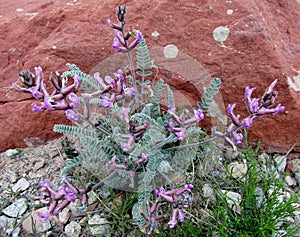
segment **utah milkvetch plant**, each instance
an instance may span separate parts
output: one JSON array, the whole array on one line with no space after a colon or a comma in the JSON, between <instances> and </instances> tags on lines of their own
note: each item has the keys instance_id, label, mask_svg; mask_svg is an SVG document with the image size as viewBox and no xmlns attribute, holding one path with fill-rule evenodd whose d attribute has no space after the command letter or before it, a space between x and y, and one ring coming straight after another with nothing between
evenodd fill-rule
<instances>
[{"instance_id":1,"label":"utah milkvetch plant","mask_svg":"<svg viewBox=\"0 0 300 237\"><path fill-rule=\"evenodd\" d=\"M12 85L18 90L32 94L34 98L40 100L40 104L32 103L32 110L36 112L42 112L46 110L62 110L69 120L73 122L74 126L62 125L55 125L54 131L79 138L81 145L76 156L68 160L61 174L64 183L56 191L48 181L41 181L41 196L28 195L31 199L39 200L48 205L48 214L40 214L41 219L45 220L58 213L77 199L81 199L82 206L79 210L84 211L88 204L88 193L102 186L111 187L129 192L137 192L138 199L132 208L133 223L137 224L143 232L148 233L153 231L158 232L159 222L166 219L170 228L174 228L178 222L182 222L187 218L185 214L192 202L193 178L187 177L186 172L196 157L205 157L207 150L202 147L218 139L223 139L235 149L243 140L243 134L238 130L250 128L253 121L267 115L275 115L285 109L280 104L273 107L278 93L274 91L275 81L270 85L261 99L251 97L255 88L246 87L245 100L249 116L242 119L233 112L235 104L229 105L227 110L230 123L225 132L216 131L210 136L200 128L199 122L204 119L205 113L213 102L213 98L219 91L222 81L218 78L213 78L209 87L205 89L203 97L196 108L180 108L176 107L173 91L161 78L153 83L151 58L146 42L141 32L137 30L130 32L125 32L125 5L120 5L117 10L117 24L107 18L107 23L114 31L114 37L112 47L118 52L127 54L130 72L124 72L120 69L110 76L101 77L99 71L92 76L83 72L75 64L67 64L69 70L62 73L56 73L51 75L49 80L54 89L50 92L46 85L44 76L41 66L35 67L35 74L28 70L23 70L19 75L23 86L16 84ZM76 187L68 177L68 171L89 164L101 179L99 183L93 186L89 185L83 188ZM179 183L174 180L176 173L185 178ZM137 65L135 67L132 52L135 48ZM164 205L169 206L171 213L164 213ZM162 103L163 95L167 95L167 104Z\"/></svg>"}]
</instances>

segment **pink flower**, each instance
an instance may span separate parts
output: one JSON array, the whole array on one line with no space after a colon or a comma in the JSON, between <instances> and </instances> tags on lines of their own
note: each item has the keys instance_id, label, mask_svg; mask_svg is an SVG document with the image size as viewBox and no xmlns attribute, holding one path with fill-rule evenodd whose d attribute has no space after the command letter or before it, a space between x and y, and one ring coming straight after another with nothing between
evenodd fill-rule
<instances>
[{"instance_id":1,"label":"pink flower","mask_svg":"<svg viewBox=\"0 0 300 237\"><path fill-rule=\"evenodd\" d=\"M172 217L170 221L168 222L169 228L174 228L177 223L177 214L179 209L178 208L174 208L176 209L173 209L172 213Z\"/></svg>"},{"instance_id":2,"label":"pink flower","mask_svg":"<svg viewBox=\"0 0 300 237\"><path fill-rule=\"evenodd\" d=\"M78 108L80 105L80 99L75 93L71 92L72 93L68 94L68 98L71 102L72 109L73 108Z\"/></svg>"},{"instance_id":3,"label":"pink flower","mask_svg":"<svg viewBox=\"0 0 300 237\"><path fill-rule=\"evenodd\" d=\"M45 108L41 107L38 106L34 103L31 104L32 108L32 111L35 112L42 112L45 110L43 109Z\"/></svg>"},{"instance_id":4,"label":"pink flower","mask_svg":"<svg viewBox=\"0 0 300 237\"><path fill-rule=\"evenodd\" d=\"M256 88L251 88L247 86L245 90L244 99L245 101L250 100L251 100L251 96L253 92Z\"/></svg>"},{"instance_id":5,"label":"pink flower","mask_svg":"<svg viewBox=\"0 0 300 237\"><path fill-rule=\"evenodd\" d=\"M29 90L35 99L39 99L44 95L39 91L39 87L38 86L34 86L29 88L28 87L28 92Z\"/></svg>"},{"instance_id":6,"label":"pink flower","mask_svg":"<svg viewBox=\"0 0 300 237\"><path fill-rule=\"evenodd\" d=\"M65 111L65 114L67 117L71 122L75 122L79 120L80 116L72 110L70 109L69 109Z\"/></svg>"},{"instance_id":7,"label":"pink flower","mask_svg":"<svg viewBox=\"0 0 300 237\"><path fill-rule=\"evenodd\" d=\"M275 109L274 108L273 115L275 115L285 110L285 107L280 104L279 103Z\"/></svg>"},{"instance_id":8,"label":"pink flower","mask_svg":"<svg viewBox=\"0 0 300 237\"><path fill-rule=\"evenodd\" d=\"M238 133L234 132L232 133L234 140L234 141L237 145L238 144L242 143L243 139L243 134L242 133Z\"/></svg>"},{"instance_id":9,"label":"pink flower","mask_svg":"<svg viewBox=\"0 0 300 237\"><path fill-rule=\"evenodd\" d=\"M204 119L204 114L202 110L200 109L196 110L194 110L194 114L197 120L197 122L198 122Z\"/></svg>"},{"instance_id":10,"label":"pink flower","mask_svg":"<svg viewBox=\"0 0 300 237\"><path fill-rule=\"evenodd\" d=\"M44 222L48 220L51 216L51 214L47 213L46 214L39 212L35 213L37 214L38 217L39 215L41 222Z\"/></svg>"},{"instance_id":11,"label":"pink flower","mask_svg":"<svg viewBox=\"0 0 300 237\"><path fill-rule=\"evenodd\" d=\"M105 108L111 108L113 105L112 101L107 97L103 95L102 96L100 100L101 105Z\"/></svg>"},{"instance_id":12,"label":"pink flower","mask_svg":"<svg viewBox=\"0 0 300 237\"><path fill-rule=\"evenodd\" d=\"M252 126L253 118L254 117L248 117L243 120L242 125L243 127L248 129L249 128Z\"/></svg>"},{"instance_id":13,"label":"pink flower","mask_svg":"<svg viewBox=\"0 0 300 237\"><path fill-rule=\"evenodd\" d=\"M178 218L177 216L178 221L183 222L185 218L185 213L183 213L179 208L178 211Z\"/></svg>"},{"instance_id":14,"label":"pink flower","mask_svg":"<svg viewBox=\"0 0 300 237\"><path fill-rule=\"evenodd\" d=\"M240 123L238 118L233 112L234 107L235 109L236 104L229 104L227 108L227 112L229 117L236 126L240 126Z\"/></svg>"}]
</instances>

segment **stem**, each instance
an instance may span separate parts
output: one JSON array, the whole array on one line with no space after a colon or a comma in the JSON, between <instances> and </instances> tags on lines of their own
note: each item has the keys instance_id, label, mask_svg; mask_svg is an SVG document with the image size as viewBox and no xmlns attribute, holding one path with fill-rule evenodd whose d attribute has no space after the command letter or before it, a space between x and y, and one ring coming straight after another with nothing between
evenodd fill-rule
<instances>
[{"instance_id":1,"label":"stem","mask_svg":"<svg viewBox=\"0 0 300 237\"><path fill-rule=\"evenodd\" d=\"M136 83L135 72L133 62L132 56L130 51L128 52L127 53L129 64L130 69L133 83L133 87L136 89L137 89L136 87Z\"/></svg>"},{"instance_id":2,"label":"stem","mask_svg":"<svg viewBox=\"0 0 300 237\"><path fill-rule=\"evenodd\" d=\"M183 145L175 147L172 147L164 150L164 151L168 151L173 150L182 149L191 147L203 145L217 140L221 138L223 138L230 134L231 133L240 129L241 128L243 127L241 126L239 126L232 130L223 134L222 136L218 136L211 138L208 139L200 142L188 144L187 145Z\"/></svg>"}]
</instances>

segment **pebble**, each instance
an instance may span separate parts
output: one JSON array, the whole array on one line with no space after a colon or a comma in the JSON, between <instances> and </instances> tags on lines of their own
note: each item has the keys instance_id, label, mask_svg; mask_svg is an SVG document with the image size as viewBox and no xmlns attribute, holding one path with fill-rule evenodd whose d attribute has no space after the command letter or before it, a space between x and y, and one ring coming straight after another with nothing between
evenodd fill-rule
<instances>
[{"instance_id":1,"label":"pebble","mask_svg":"<svg viewBox=\"0 0 300 237\"><path fill-rule=\"evenodd\" d=\"M240 213L240 207L239 205L242 199L240 194L235 192L225 190L221 190L224 195L225 193L227 202L232 209L233 210L238 213Z\"/></svg>"},{"instance_id":2,"label":"pebble","mask_svg":"<svg viewBox=\"0 0 300 237\"><path fill-rule=\"evenodd\" d=\"M30 185L28 181L24 178L21 178L17 183L13 185L12 190L12 191L16 193L19 192L23 191L28 189Z\"/></svg>"},{"instance_id":3,"label":"pebble","mask_svg":"<svg viewBox=\"0 0 300 237\"><path fill-rule=\"evenodd\" d=\"M107 223L107 221L105 218L101 218L100 215L96 214L90 219L89 218L88 224L90 225L89 229L92 234L92 235L103 236L110 236L110 225L105 223Z\"/></svg>"},{"instance_id":4,"label":"pebble","mask_svg":"<svg viewBox=\"0 0 300 237\"><path fill-rule=\"evenodd\" d=\"M3 215L1 216L0 217L0 228L3 229L8 236L15 237L19 236L21 229L18 227L14 228L16 224L16 222L14 218L10 218ZM1 232L0 235L1 237Z\"/></svg>"},{"instance_id":5,"label":"pebble","mask_svg":"<svg viewBox=\"0 0 300 237\"><path fill-rule=\"evenodd\" d=\"M65 232L66 236L71 237L79 237L81 233L81 228L80 224L76 223L78 222L72 221L67 225L66 224L64 231L65 229Z\"/></svg>"},{"instance_id":6,"label":"pebble","mask_svg":"<svg viewBox=\"0 0 300 237\"><path fill-rule=\"evenodd\" d=\"M8 157L12 157L18 154L19 153L19 149L9 149L5 151L5 155Z\"/></svg>"},{"instance_id":7,"label":"pebble","mask_svg":"<svg viewBox=\"0 0 300 237\"><path fill-rule=\"evenodd\" d=\"M293 187L297 185L297 183L295 179L296 178L291 177L293 176L287 175L285 178L285 180L288 186Z\"/></svg>"},{"instance_id":8,"label":"pebble","mask_svg":"<svg viewBox=\"0 0 300 237\"><path fill-rule=\"evenodd\" d=\"M300 159L294 159L290 162L292 162L292 171L295 175L295 178L299 185L300 183Z\"/></svg>"},{"instance_id":9,"label":"pebble","mask_svg":"<svg viewBox=\"0 0 300 237\"><path fill-rule=\"evenodd\" d=\"M228 27L220 26L216 28L215 28L213 32L213 36L214 40L218 41L216 42L224 43L228 37L230 32L230 31Z\"/></svg>"},{"instance_id":10,"label":"pebble","mask_svg":"<svg viewBox=\"0 0 300 237\"><path fill-rule=\"evenodd\" d=\"M67 223L71 215L71 213L69 208L66 208L64 209L60 212L58 216L60 223L65 224Z\"/></svg>"},{"instance_id":11,"label":"pebble","mask_svg":"<svg viewBox=\"0 0 300 237\"><path fill-rule=\"evenodd\" d=\"M164 54L165 58L169 59L172 58L176 58L178 54L179 50L178 49L175 45L171 44L170 44L164 47Z\"/></svg>"},{"instance_id":12,"label":"pebble","mask_svg":"<svg viewBox=\"0 0 300 237\"><path fill-rule=\"evenodd\" d=\"M4 209L2 211L4 214L10 217L18 217L25 213L25 210L26 212L28 206L27 205L27 199L25 198L21 198L15 201L15 202L8 206Z\"/></svg>"},{"instance_id":13,"label":"pebble","mask_svg":"<svg viewBox=\"0 0 300 237\"><path fill-rule=\"evenodd\" d=\"M41 161L37 161L34 166L33 169L35 171L36 171L44 167L45 163L45 161L43 160L39 160Z\"/></svg>"},{"instance_id":14,"label":"pebble","mask_svg":"<svg viewBox=\"0 0 300 237\"><path fill-rule=\"evenodd\" d=\"M22 229L29 234L34 234L35 232L42 233L47 231L51 229L52 227L49 219L43 222L40 221L40 217L37 214L37 212L46 213L48 212L47 207L43 207L34 211L34 209L31 213L31 215L28 215L24 220L22 223Z\"/></svg>"},{"instance_id":15,"label":"pebble","mask_svg":"<svg viewBox=\"0 0 300 237\"><path fill-rule=\"evenodd\" d=\"M231 175L235 178L240 178L246 174L247 172L247 164L245 163L233 162L229 164L228 168L231 173Z\"/></svg>"},{"instance_id":16,"label":"pebble","mask_svg":"<svg viewBox=\"0 0 300 237\"><path fill-rule=\"evenodd\" d=\"M203 195L205 198L212 198L210 199L215 200L215 196L214 191L208 184L204 184L203 189L202 187Z\"/></svg>"}]
</instances>

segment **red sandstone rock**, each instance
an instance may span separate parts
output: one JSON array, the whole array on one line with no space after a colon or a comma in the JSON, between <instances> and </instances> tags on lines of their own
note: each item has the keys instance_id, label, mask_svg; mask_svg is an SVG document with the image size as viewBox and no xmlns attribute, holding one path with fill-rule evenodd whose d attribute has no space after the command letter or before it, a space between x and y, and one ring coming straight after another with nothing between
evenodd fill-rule
<instances>
[{"instance_id":1,"label":"red sandstone rock","mask_svg":"<svg viewBox=\"0 0 300 237\"><path fill-rule=\"evenodd\" d=\"M244 116L243 91L246 86L257 87L254 96L261 95L266 87L275 79L279 79L277 87L279 94L278 101L287 107L284 113L256 122L251 130L250 138L254 141L260 138L266 146L273 150L286 151L296 142L300 141L299 109L300 100L299 91L289 88L287 77L293 78L300 66L300 38L299 18L300 4L295 0L281 0L263 1L257 0L237 1L192 0L188 1L155 0L151 1L125 1L127 8L128 29L136 28L142 31L149 45L163 48L169 44L175 44L182 54L188 55L198 63L205 72L193 80L197 87L201 84L202 76L220 77L223 82L221 93L225 105L238 101L237 110ZM106 16L114 20L115 7L122 2L91 0L83 1L59 0L55 1L33 0L27 3L20 0L1 3L0 20L0 43L1 47L0 62L0 107L0 127L2 133L0 137L0 152L10 148L26 146L26 142L38 137L42 142L51 139L56 135L52 131L53 124L67 122L63 113L59 112L32 113L30 105L33 101L29 97L10 88L11 83L15 82L20 70L29 68L33 70L34 66L41 65L47 77L51 71L63 71L67 62L74 63L87 73L101 62L115 53L111 48L113 33L105 23ZM220 26L227 27L230 31L227 39L222 44L213 38L213 30ZM111 64L99 71L112 73ZM156 37L150 35L156 31L160 34ZM300 152L300 143L294 149ZM167 67L171 67L168 63L160 62ZM178 87L183 85L182 81L178 81ZM185 73L190 68L187 64ZM174 67L174 74L179 72ZM190 77L187 72L183 77ZM186 94L194 93L189 90Z\"/></svg>"}]
</instances>

